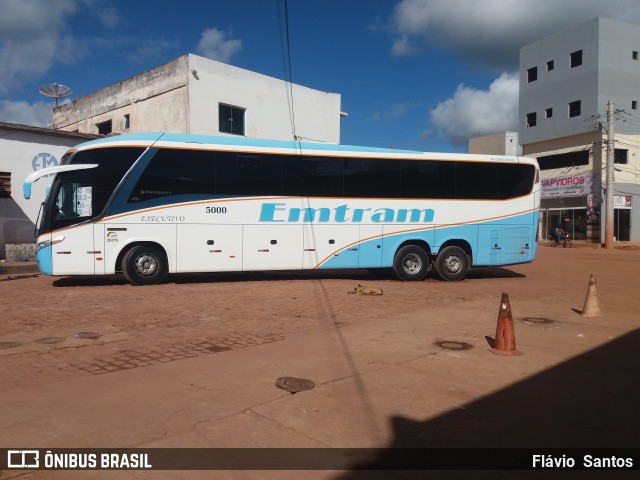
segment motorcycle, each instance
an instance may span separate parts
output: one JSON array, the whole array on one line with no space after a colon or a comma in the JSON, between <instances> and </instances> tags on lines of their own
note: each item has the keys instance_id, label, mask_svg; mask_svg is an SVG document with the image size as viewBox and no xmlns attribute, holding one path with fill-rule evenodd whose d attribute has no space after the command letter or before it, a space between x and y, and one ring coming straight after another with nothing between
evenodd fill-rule
<instances>
[{"instance_id":1,"label":"motorcycle","mask_svg":"<svg viewBox=\"0 0 640 480\"><path fill-rule=\"evenodd\" d=\"M551 246L555 248L558 244L562 244L563 248L571 248L572 246L572 241L570 236L568 232L564 231L563 230L559 236L559 242L554 235L551 238Z\"/></svg>"}]
</instances>

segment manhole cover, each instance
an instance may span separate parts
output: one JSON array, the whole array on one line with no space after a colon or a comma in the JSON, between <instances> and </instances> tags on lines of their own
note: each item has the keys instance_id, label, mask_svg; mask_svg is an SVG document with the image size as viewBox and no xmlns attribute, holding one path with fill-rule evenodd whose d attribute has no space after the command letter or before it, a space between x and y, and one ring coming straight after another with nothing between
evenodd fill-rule
<instances>
[{"instance_id":1,"label":"manhole cover","mask_svg":"<svg viewBox=\"0 0 640 480\"><path fill-rule=\"evenodd\" d=\"M554 320L542 317L524 317L522 320L528 323L545 324L555 323L555 321Z\"/></svg>"},{"instance_id":2,"label":"manhole cover","mask_svg":"<svg viewBox=\"0 0 640 480\"><path fill-rule=\"evenodd\" d=\"M101 334L98 332L79 332L73 335L75 338L86 339L95 339L101 337Z\"/></svg>"},{"instance_id":3,"label":"manhole cover","mask_svg":"<svg viewBox=\"0 0 640 480\"><path fill-rule=\"evenodd\" d=\"M17 342L0 342L0 349L5 349L17 347L21 345L21 343Z\"/></svg>"},{"instance_id":4,"label":"manhole cover","mask_svg":"<svg viewBox=\"0 0 640 480\"><path fill-rule=\"evenodd\" d=\"M292 377L281 377L277 379L276 384L277 387L288 391L291 393L294 393L310 389L312 389L315 385L314 381Z\"/></svg>"},{"instance_id":5,"label":"manhole cover","mask_svg":"<svg viewBox=\"0 0 640 480\"><path fill-rule=\"evenodd\" d=\"M43 337L45 338L41 338L34 340L34 342L42 344L53 344L62 342L65 338L57 337Z\"/></svg>"},{"instance_id":6,"label":"manhole cover","mask_svg":"<svg viewBox=\"0 0 640 480\"><path fill-rule=\"evenodd\" d=\"M435 342L435 345L439 347L444 349L461 351L473 349L473 345L469 344L465 342L452 341L448 341L444 340L446 341L441 341Z\"/></svg>"}]
</instances>

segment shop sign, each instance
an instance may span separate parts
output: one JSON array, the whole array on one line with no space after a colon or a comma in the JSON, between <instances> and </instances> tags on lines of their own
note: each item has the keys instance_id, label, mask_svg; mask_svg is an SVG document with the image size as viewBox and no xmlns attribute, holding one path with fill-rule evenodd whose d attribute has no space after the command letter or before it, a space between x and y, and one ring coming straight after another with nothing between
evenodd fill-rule
<instances>
[{"instance_id":1,"label":"shop sign","mask_svg":"<svg viewBox=\"0 0 640 480\"><path fill-rule=\"evenodd\" d=\"M614 196L614 208L623 209L631 209L631 206L632 196Z\"/></svg>"},{"instance_id":2,"label":"shop sign","mask_svg":"<svg viewBox=\"0 0 640 480\"><path fill-rule=\"evenodd\" d=\"M581 174L565 177L545 179L541 180L542 186L542 198L546 198L572 196L583 196L594 192L594 177L592 173Z\"/></svg>"}]
</instances>

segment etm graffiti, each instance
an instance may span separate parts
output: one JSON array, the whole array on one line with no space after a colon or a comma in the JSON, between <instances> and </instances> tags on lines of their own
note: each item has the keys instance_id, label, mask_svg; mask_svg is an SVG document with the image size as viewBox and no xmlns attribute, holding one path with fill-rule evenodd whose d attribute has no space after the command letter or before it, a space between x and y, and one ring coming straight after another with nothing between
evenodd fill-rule
<instances>
[{"instance_id":1,"label":"etm graffiti","mask_svg":"<svg viewBox=\"0 0 640 480\"><path fill-rule=\"evenodd\" d=\"M34 171L42 169L49 167L57 166L59 162L57 158L53 155L47 152L43 152L35 155L32 160L32 166Z\"/></svg>"}]
</instances>

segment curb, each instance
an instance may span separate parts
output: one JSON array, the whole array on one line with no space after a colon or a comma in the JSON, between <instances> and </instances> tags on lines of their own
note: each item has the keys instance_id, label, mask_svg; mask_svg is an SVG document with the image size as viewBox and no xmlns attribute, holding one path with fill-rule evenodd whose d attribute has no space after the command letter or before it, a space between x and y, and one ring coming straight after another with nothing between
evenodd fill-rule
<instances>
[{"instance_id":1,"label":"curb","mask_svg":"<svg viewBox=\"0 0 640 480\"><path fill-rule=\"evenodd\" d=\"M6 262L0 263L0 275L6 275L27 274L40 273L37 263L32 261L27 262Z\"/></svg>"}]
</instances>

